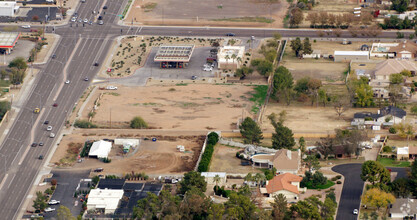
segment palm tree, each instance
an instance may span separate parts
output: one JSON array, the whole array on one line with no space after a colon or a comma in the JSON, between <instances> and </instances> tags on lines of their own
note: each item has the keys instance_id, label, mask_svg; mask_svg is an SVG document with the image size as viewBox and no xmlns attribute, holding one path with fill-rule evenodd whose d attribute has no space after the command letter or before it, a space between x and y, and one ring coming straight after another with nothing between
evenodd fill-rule
<instances>
[{"instance_id":1,"label":"palm tree","mask_svg":"<svg viewBox=\"0 0 417 220\"><path fill-rule=\"evenodd\" d=\"M241 57L237 57L236 59L238 63L238 64L242 63L242 58Z\"/></svg>"},{"instance_id":2,"label":"palm tree","mask_svg":"<svg viewBox=\"0 0 417 220\"><path fill-rule=\"evenodd\" d=\"M216 186L217 186L221 179L219 175L215 175L215 178L214 176L213 180L216 184Z\"/></svg>"},{"instance_id":3,"label":"palm tree","mask_svg":"<svg viewBox=\"0 0 417 220\"><path fill-rule=\"evenodd\" d=\"M260 183L264 181L265 180L265 176L261 173L256 173L254 178L260 188Z\"/></svg>"},{"instance_id":4,"label":"palm tree","mask_svg":"<svg viewBox=\"0 0 417 220\"><path fill-rule=\"evenodd\" d=\"M226 60L226 64L227 62L226 66L228 67L228 60L230 59L229 55L227 55L224 57ZM224 69L226 69L225 67Z\"/></svg>"},{"instance_id":5,"label":"palm tree","mask_svg":"<svg viewBox=\"0 0 417 220\"><path fill-rule=\"evenodd\" d=\"M252 39L251 38L247 40L247 42L249 45L249 51L251 51L251 47Z\"/></svg>"},{"instance_id":6,"label":"palm tree","mask_svg":"<svg viewBox=\"0 0 417 220\"><path fill-rule=\"evenodd\" d=\"M236 54L232 54L231 59L232 57L233 63L234 65L234 62L237 57L237 55Z\"/></svg>"},{"instance_id":7,"label":"palm tree","mask_svg":"<svg viewBox=\"0 0 417 220\"><path fill-rule=\"evenodd\" d=\"M244 178L245 181L252 181L253 179L252 173L248 173Z\"/></svg>"}]
</instances>

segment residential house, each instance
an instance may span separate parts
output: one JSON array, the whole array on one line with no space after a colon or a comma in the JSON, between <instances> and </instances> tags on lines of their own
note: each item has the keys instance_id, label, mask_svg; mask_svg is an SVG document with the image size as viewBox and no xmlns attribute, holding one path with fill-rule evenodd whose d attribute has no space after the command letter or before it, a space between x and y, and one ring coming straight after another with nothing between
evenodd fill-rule
<instances>
[{"instance_id":1,"label":"residential house","mask_svg":"<svg viewBox=\"0 0 417 220\"><path fill-rule=\"evenodd\" d=\"M389 83L390 81L389 77L393 74L399 73L404 70L409 70L413 76L415 74L417 70L417 66L414 62L406 60L389 59L377 64L375 68L371 77L371 85L373 80L377 82L384 82Z\"/></svg>"},{"instance_id":2,"label":"residential house","mask_svg":"<svg viewBox=\"0 0 417 220\"><path fill-rule=\"evenodd\" d=\"M286 174L281 174L266 182L266 186L265 188L261 188L260 190L262 194L268 195L268 197L274 197L275 195L282 194L288 199L293 200L297 200L299 195L301 192L305 192L307 190L304 188L300 188L300 182L301 182L303 178L299 176L289 173L284 173Z\"/></svg>"},{"instance_id":3,"label":"residential house","mask_svg":"<svg viewBox=\"0 0 417 220\"><path fill-rule=\"evenodd\" d=\"M359 112L354 114L354 118L352 122L351 123L352 126L367 126L371 127L375 130L380 130L376 127L381 125L390 126L400 123L404 121L406 117L406 113L407 112L402 109L392 106L382 107L375 115L375 113L367 112Z\"/></svg>"},{"instance_id":4,"label":"residential house","mask_svg":"<svg viewBox=\"0 0 417 220\"><path fill-rule=\"evenodd\" d=\"M399 199L396 199L395 203L390 205L389 208L389 217L393 219L416 219L417 215L417 200L415 199L411 199L407 198L403 199L401 198L397 198Z\"/></svg>"},{"instance_id":5,"label":"residential house","mask_svg":"<svg viewBox=\"0 0 417 220\"><path fill-rule=\"evenodd\" d=\"M415 160L417 157L417 146L409 146L409 159L411 160Z\"/></svg>"},{"instance_id":6,"label":"residential house","mask_svg":"<svg viewBox=\"0 0 417 220\"><path fill-rule=\"evenodd\" d=\"M409 156L409 147L397 147L397 160L408 160Z\"/></svg>"},{"instance_id":7,"label":"residential house","mask_svg":"<svg viewBox=\"0 0 417 220\"><path fill-rule=\"evenodd\" d=\"M301 166L301 154L300 150L295 151L291 151L286 149L280 149L274 154L256 154L251 157L253 167L266 168L270 169L275 168L277 171L277 173L288 173L297 174Z\"/></svg>"},{"instance_id":8,"label":"residential house","mask_svg":"<svg viewBox=\"0 0 417 220\"><path fill-rule=\"evenodd\" d=\"M209 184L217 184L221 186L226 184L227 179L226 174L225 172L202 172L201 175L202 176L204 177L206 182ZM216 183L215 178L217 175L219 178L219 182L217 182Z\"/></svg>"},{"instance_id":9,"label":"residential house","mask_svg":"<svg viewBox=\"0 0 417 220\"><path fill-rule=\"evenodd\" d=\"M413 59L416 57L417 51L417 44L411 41L406 41L406 40L401 43L400 42L397 46L389 48L389 53L393 53L394 55L394 57L402 59Z\"/></svg>"}]
</instances>

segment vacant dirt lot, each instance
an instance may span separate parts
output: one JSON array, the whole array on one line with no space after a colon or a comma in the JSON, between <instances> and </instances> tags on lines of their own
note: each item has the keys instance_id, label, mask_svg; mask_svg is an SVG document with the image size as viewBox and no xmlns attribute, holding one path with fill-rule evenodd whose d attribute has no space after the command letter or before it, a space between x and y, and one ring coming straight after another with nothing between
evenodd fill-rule
<instances>
[{"instance_id":1,"label":"vacant dirt lot","mask_svg":"<svg viewBox=\"0 0 417 220\"><path fill-rule=\"evenodd\" d=\"M187 172L193 169L200 153L202 145L204 141L204 136L182 136L178 137L168 136L156 136L158 141L154 142L142 139L138 149L126 155L122 155L122 146L113 145L112 151L109 156L111 163L104 163L96 159L91 158L87 158L81 163L76 163L72 168L87 169L91 169L99 167L103 167L106 174L122 174L129 173L133 171L138 172L144 172L148 174L159 173L163 174ZM59 164L61 159L69 156L68 152L69 146L72 142L80 146L87 140L99 140L105 138L116 138L111 136L102 137L96 136L84 136L80 134L71 134L63 138L51 161L52 164ZM176 145L181 145L185 146L185 152L181 153L176 150ZM129 137L132 138L140 138L138 137Z\"/></svg>"},{"instance_id":2,"label":"vacant dirt lot","mask_svg":"<svg viewBox=\"0 0 417 220\"><path fill-rule=\"evenodd\" d=\"M219 144L215 145L215 149L210 166L210 172L225 172L229 174L243 174L251 172L251 173L262 172L258 169L256 169L251 166L241 166L241 160L237 158L236 157L236 152L243 150L240 148L236 148L223 145Z\"/></svg>"},{"instance_id":3,"label":"vacant dirt lot","mask_svg":"<svg viewBox=\"0 0 417 220\"><path fill-rule=\"evenodd\" d=\"M294 105L288 106L275 103L272 103L268 105L267 109L263 118L263 122L262 127L268 131L273 131L273 128L270 123L266 116L273 113L279 114L281 111L285 110L287 113L286 119L284 123L286 126L293 130L294 133L331 133L337 128L343 128L349 126L355 112L366 111L377 112L377 109L367 108L366 109L354 108L350 109L343 114L340 120L333 107L324 107L298 106Z\"/></svg>"},{"instance_id":4,"label":"vacant dirt lot","mask_svg":"<svg viewBox=\"0 0 417 220\"><path fill-rule=\"evenodd\" d=\"M257 27L261 26L272 27L282 27L282 22L288 7L287 1L280 1L280 3L269 4L264 0L231 0L225 1L211 0L201 1L175 0L135 0L132 5L130 11L125 20L126 24L131 22L142 23L148 25L182 25L201 26L205 25L224 26L250 26ZM250 22L243 17L257 17L260 22ZM242 20L241 22L231 22L230 18L238 18ZM274 23L268 23L272 19ZM222 19L220 21L215 19Z\"/></svg>"},{"instance_id":5,"label":"vacant dirt lot","mask_svg":"<svg viewBox=\"0 0 417 220\"><path fill-rule=\"evenodd\" d=\"M204 130L208 129L229 130L236 127L231 127L232 124L237 122L237 118L249 116L253 102L249 101L254 87L242 85L183 84L168 86L125 87L122 87L111 92L107 90L97 90L94 97L98 96L98 93L104 92L102 99L99 102L99 107L92 121L100 126L108 127L111 115L112 127L117 127L124 128L128 127L131 119L136 116L141 116L148 124L152 128L184 130ZM93 107L95 98L91 98L89 103L84 110L82 118L87 118L88 113Z\"/></svg>"}]
</instances>

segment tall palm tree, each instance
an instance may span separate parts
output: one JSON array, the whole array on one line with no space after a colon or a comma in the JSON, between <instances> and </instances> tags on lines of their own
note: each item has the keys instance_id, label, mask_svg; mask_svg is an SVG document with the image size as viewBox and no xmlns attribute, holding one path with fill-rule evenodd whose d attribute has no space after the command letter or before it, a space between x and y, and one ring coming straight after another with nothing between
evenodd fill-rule
<instances>
[{"instance_id":1,"label":"tall palm tree","mask_svg":"<svg viewBox=\"0 0 417 220\"><path fill-rule=\"evenodd\" d=\"M242 63L242 58L241 57L237 57L236 59L238 63L238 64Z\"/></svg>"},{"instance_id":2,"label":"tall palm tree","mask_svg":"<svg viewBox=\"0 0 417 220\"><path fill-rule=\"evenodd\" d=\"M215 175L215 177L213 179L216 185L217 186L221 179L219 175Z\"/></svg>"},{"instance_id":3,"label":"tall palm tree","mask_svg":"<svg viewBox=\"0 0 417 220\"><path fill-rule=\"evenodd\" d=\"M252 39L251 38L247 40L247 42L249 45L249 51L251 51L251 47Z\"/></svg>"},{"instance_id":4,"label":"tall palm tree","mask_svg":"<svg viewBox=\"0 0 417 220\"><path fill-rule=\"evenodd\" d=\"M232 54L231 57L233 61L233 65L234 63L234 62L237 57L237 55L236 54Z\"/></svg>"},{"instance_id":5,"label":"tall palm tree","mask_svg":"<svg viewBox=\"0 0 417 220\"><path fill-rule=\"evenodd\" d=\"M228 68L228 61L230 58L230 56L228 55L225 56L226 61L226 65ZM225 67L224 69L226 69Z\"/></svg>"},{"instance_id":6,"label":"tall palm tree","mask_svg":"<svg viewBox=\"0 0 417 220\"><path fill-rule=\"evenodd\" d=\"M261 173L256 173L254 178L257 183L257 184L260 188L260 183L264 181L265 180L265 176Z\"/></svg>"}]
</instances>

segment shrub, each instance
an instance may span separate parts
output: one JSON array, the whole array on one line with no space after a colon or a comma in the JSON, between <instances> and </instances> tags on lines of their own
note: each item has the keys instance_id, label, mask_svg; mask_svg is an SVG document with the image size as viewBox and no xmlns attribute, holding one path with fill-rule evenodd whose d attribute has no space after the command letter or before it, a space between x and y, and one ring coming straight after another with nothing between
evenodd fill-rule
<instances>
[{"instance_id":1,"label":"shrub","mask_svg":"<svg viewBox=\"0 0 417 220\"><path fill-rule=\"evenodd\" d=\"M207 141L205 151L204 151L199 164L198 167L198 172L207 172L209 167L210 162L214 151L214 145L218 142L219 138L218 134L214 132L211 132L207 137Z\"/></svg>"},{"instance_id":2,"label":"shrub","mask_svg":"<svg viewBox=\"0 0 417 220\"><path fill-rule=\"evenodd\" d=\"M145 123L144 119L139 116L137 116L133 118L130 123L130 127L133 128L138 129L147 128L148 126L146 122Z\"/></svg>"},{"instance_id":3,"label":"shrub","mask_svg":"<svg viewBox=\"0 0 417 220\"><path fill-rule=\"evenodd\" d=\"M383 152L392 152L392 147L387 145L383 147Z\"/></svg>"},{"instance_id":4,"label":"shrub","mask_svg":"<svg viewBox=\"0 0 417 220\"><path fill-rule=\"evenodd\" d=\"M335 176L338 178L336 179L341 179L343 177L340 175Z\"/></svg>"},{"instance_id":5,"label":"shrub","mask_svg":"<svg viewBox=\"0 0 417 220\"><path fill-rule=\"evenodd\" d=\"M396 128L392 127L390 129L389 127L389 132L392 134L396 134L397 132Z\"/></svg>"},{"instance_id":6,"label":"shrub","mask_svg":"<svg viewBox=\"0 0 417 220\"><path fill-rule=\"evenodd\" d=\"M331 178L332 181L335 181L339 179L335 176L336 177Z\"/></svg>"},{"instance_id":7,"label":"shrub","mask_svg":"<svg viewBox=\"0 0 417 220\"><path fill-rule=\"evenodd\" d=\"M51 185L55 186L56 184L57 186L57 180L56 179L52 179L51 181Z\"/></svg>"},{"instance_id":8,"label":"shrub","mask_svg":"<svg viewBox=\"0 0 417 220\"><path fill-rule=\"evenodd\" d=\"M341 184L342 182L341 181L337 181L336 184Z\"/></svg>"},{"instance_id":9,"label":"shrub","mask_svg":"<svg viewBox=\"0 0 417 220\"><path fill-rule=\"evenodd\" d=\"M75 127L82 128L97 128L97 125L93 124L94 123L87 121L89 120L76 120L74 124Z\"/></svg>"},{"instance_id":10,"label":"shrub","mask_svg":"<svg viewBox=\"0 0 417 220\"><path fill-rule=\"evenodd\" d=\"M54 191L56 188L55 186L51 186L51 188L50 189Z\"/></svg>"}]
</instances>

